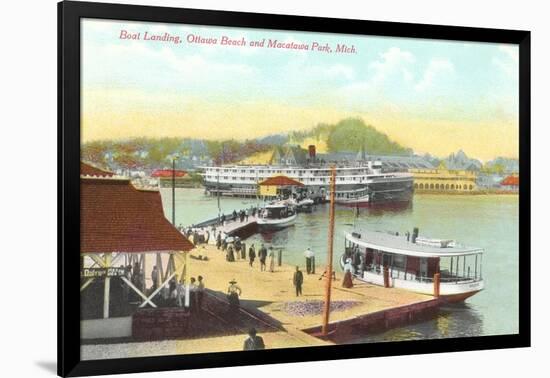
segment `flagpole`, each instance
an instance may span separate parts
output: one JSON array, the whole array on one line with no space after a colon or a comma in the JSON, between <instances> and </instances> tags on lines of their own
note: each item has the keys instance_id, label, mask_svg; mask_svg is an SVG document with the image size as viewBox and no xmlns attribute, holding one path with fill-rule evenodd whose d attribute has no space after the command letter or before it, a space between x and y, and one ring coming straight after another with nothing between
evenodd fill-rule
<instances>
[{"instance_id":1,"label":"flagpole","mask_svg":"<svg viewBox=\"0 0 550 378\"><path fill-rule=\"evenodd\" d=\"M175 205L175 160L176 160L173 156L172 163L172 223L174 227L176 226L175 221L175 212L176 214Z\"/></svg>"},{"instance_id":2,"label":"flagpole","mask_svg":"<svg viewBox=\"0 0 550 378\"><path fill-rule=\"evenodd\" d=\"M330 195L330 208L329 219L328 242L328 253L327 258L328 260L325 275L326 284L325 291L325 298L323 316L322 333L323 337L328 335L328 327L330 311L332 281L333 263L333 241L334 237L335 209L336 170L334 164L331 168Z\"/></svg>"}]
</instances>

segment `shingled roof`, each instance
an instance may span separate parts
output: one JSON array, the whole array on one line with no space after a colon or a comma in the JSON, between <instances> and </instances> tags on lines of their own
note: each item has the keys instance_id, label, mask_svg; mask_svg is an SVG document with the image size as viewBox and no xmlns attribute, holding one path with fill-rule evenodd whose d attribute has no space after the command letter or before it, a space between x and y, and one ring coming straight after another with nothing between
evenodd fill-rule
<instances>
[{"instance_id":1,"label":"shingled roof","mask_svg":"<svg viewBox=\"0 0 550 378\"><path fill-rule=\"evenodd\" d=\"M182 170L177 170L177 169L173 171L172 169L157 169L152 172L151 177L170 178L172 177L174 171L174 177L178 177L179 178L183 177L187 175L187 172Z\"/></svg>"},{"instance_id":2,"label":"shingled roof","mask_svg":"<svg viewBox=\"0 0 550 378\"><path fill-rule=\"evenodd\" d=\"M80 164L80 175L82 176L93 177L113 177L115 173L105 170L101 169L90 164L81 161Z\"/></svg>"},{"instance_id":3,"label":"shingled roof","mask_svg":"<svg viewBox=\"0 0 550 378\"><path fill-rule=\"evenodd\" d=\"M286 176L275 176L267 179L259 183L259 185L263 185L268 186L266 185L275 186L304 186L304 184L296 180L290 178Z\"/></svg>"},{"instance_id":4,"label":"shingled roof","mask_svg":"<svg viewBox=\"0 0 550 378\"><path fill-rule=\"evenodd\" d=\"M160 194L156 191L145 191L137 190L128 180L112 178L91 178L81 177L81 195L80 208L81 212L80 245L81 253L134 252L188 251L194 248L193 244L172 225L164 216Z\"/></svg>"},{"instance_id":5,"label":"shingled roof","mask_svg":"<svg viewBox=\"0 0 550 378\"><path fill-rule=\"evenodd\" d=\"M502 180L500 184L504 186L519 186L519 177L517 176L509 176Z\"/></svg>"}]
</instances>

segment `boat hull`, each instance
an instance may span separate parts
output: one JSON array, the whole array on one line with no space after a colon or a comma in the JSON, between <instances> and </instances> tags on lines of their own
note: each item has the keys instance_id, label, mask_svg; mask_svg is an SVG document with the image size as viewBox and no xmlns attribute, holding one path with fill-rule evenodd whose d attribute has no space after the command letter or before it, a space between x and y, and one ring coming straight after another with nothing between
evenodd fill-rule
<instances>
[{"instance_id":1,"label":"boat hull","mask_svg":"<svg viewBox=\"0 0 550 378\"><path fill-rule=\"evenodd\" d=\"M480 291L484 288L483 280L463 280L465 281L447 282L440 282L439 297L450 303L462 302ZM398 273L390 271L390 276L388 281L389 287L402 289L421 294L430 295L434 295L434 285L432 280L428 279L418 280L404 279ZM355 277L367 283L379 286L384 286L384 278L381 273L368 271L364 271L362 276L356 274ZM345 258L343 255L340 259L340 266L344 269ZM397 278L393 276L401 277Z\"/></svg>"},{"instance_id":2,"label":"boat hull","mask_svg":"<svg viewBox=\"0 0 550 378\"><path fill-rule=\"evenodd\" d=\"M295 214L290 217L281 219L263 219L261 218L257 220L258 227L262 230L273 230L285 228L294 225L297 215Z\"/></svg>"},{"instance_id":3,"label":"boat hull","mask_svg":"<svg viewBox=\"0 0 550 378\"><path fill-rule=\"evenodd\" d=\"M377 192L369 190L369 193L362 196L347 198L340 198L336 197L335 202L340 205L355 207L367 207L375 205L380 205L396 203L409 203L412 199L414 191L407 187L403 187L402 189L397 189Z\"/></svg>"},{"instance_id":4,"label":"boat hull","mask_svg":"<svg viewBox=\"0 0 550 378\"><path fill-rule=\"evenodd\" d=\"M447 302L452 303L457 303L462 302L481 291L482 290L476 290L478 291L474 291L458 294L446 295L442 295L439 297L443 299Z\"/></svg>"},{"instance_id":5,"label":"boat hull","mask_svg":"<svg viewBox=\"0 0 550 378\"><path fill-rule=\"evenodd\" d=\"M444 299L448 302L454 303L463 301L474 295L483 289L483 280L474 281L469 280L446 283L440 283L439 297ZM434 285L432 281L427 279L423 280L407 280L389 277L389 286L393 288L398 288L421 294L430 295L434 295ZM384 279L382 274L370 272L364 272L363 276L358 278L365 282L380 286L384 286Z\"/></svg>"}]
</instances>

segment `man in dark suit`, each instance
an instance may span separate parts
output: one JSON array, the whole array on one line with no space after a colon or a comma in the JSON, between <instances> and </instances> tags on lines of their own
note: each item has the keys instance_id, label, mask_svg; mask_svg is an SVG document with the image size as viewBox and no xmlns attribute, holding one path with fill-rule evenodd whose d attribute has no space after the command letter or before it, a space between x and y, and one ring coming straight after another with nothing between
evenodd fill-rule
<instances>
[{"instance_id":1,"label":"man in dark suit","mask_svg":"<svg viewBox=\"0 0 550 378\"><path fill-rule=\"evenodd\" d=\"M303 274L300 270L298 265L297 267L296 265L296 271L294 274L293 279L293 283L296 289L296 296L298 296L302 294Z\"/></svg>"},{"instance_id":2,"label":"man in dark suit","mask_svg":"<svg viewBox=\"0 0 550 378\"><path fill-rule=\"evenodd\" d=\"M258 255L260 262L260 267L261 271L265 271L266 267L267 250L263 243L262 244Z\"/></svg>"},{"instance_id":3,"label":"man in dark suit","mask_svg":"<svg viewBox=\"0 0 550 378\"><path fill-rule=\"evenodd\" d=\"M256 330L255 328L251 328L248 334L249 336L244 342L243 350L247 351L248 350L260 350L265 349L265 345L262 337L256 335Z\"/></svg>"}]
</instances>

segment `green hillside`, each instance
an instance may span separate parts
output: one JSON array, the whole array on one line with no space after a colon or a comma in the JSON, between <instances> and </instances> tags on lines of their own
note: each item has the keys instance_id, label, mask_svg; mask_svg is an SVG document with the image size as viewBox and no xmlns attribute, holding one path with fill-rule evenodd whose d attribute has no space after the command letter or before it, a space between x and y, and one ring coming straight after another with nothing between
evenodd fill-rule
<instances>
[{"instance_id":1,"label":"green hillside","mask_svg":"<svg viewBox=\"0 0 550 378\"><path fill-rule=\"evenodd\" d=\"M407 155L412 154L412 150L401 145L389 139L387 135L378 131L372 126L366 124L361 118L347 118L335 124L319 124L311 130L303 132L293 132L290 138L294 141L298 141L313 137L317 140L326 142L327 148L329 152L355 152L364 148L369 154L398 155Z\"/></svg>"}]
</instances>

